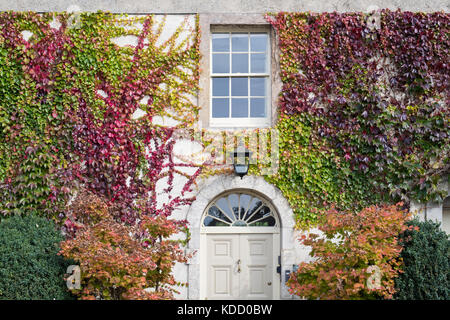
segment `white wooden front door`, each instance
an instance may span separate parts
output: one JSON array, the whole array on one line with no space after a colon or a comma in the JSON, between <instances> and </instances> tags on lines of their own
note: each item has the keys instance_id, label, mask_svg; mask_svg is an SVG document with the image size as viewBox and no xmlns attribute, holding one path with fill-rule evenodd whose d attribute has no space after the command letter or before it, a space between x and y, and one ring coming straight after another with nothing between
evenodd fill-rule
<instances>
[{"instance_id":1,"label":"white wooden front door","mask_svg":"<svg viewBox=\"0 0 450 320\"><path fill-rule=\"evenodd\" d=\"M278 252L276 246L280 243L274 244L274 237L278 238L276 234L254 233L247 233L235 234L230 233L226 234L207 234L206 239L206 299L253 299L257 300L274 299L274 294L275 290L279 290L279 280L275 271L278 257L273 253Z\"/></svg>"}]
</instances>

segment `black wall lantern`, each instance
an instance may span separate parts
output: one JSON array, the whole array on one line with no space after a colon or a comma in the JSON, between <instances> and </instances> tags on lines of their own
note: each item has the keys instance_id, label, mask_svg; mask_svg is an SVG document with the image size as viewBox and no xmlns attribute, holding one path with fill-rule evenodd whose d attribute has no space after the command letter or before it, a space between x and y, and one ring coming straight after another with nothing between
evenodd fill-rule
<instances>
[{"instance_id":1,"label":"black wall lantern","mask_svg":"<svg viewBox=\"0 0 450 320\"><path fill-rule=\"evenodd\" d=\"M233 151L233 163L235 174L242 178L248 173L249 165L249 159L251 155L251 152L245 148L241 147L239 147Z\"/></svg>"}]
</instances>

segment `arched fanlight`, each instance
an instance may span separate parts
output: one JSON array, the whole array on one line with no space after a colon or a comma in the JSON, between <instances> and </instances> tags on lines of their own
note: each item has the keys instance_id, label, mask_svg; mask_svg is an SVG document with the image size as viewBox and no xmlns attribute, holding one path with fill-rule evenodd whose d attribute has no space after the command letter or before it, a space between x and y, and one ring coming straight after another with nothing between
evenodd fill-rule
<instances>
[{"instance_id":1,"label":"arched fanlight","mask_svg":"<svg viewBox=\"0 0 450 320\"><path fill-rule=\"evenodd\" d=\"M234 192L222 196L213 201L208 207L203 220L203 226L208 227L272 227L277 225L275 214L270 204L265 200L258 196L249 193L241 192Z\"/></svg>"}]
</instances>

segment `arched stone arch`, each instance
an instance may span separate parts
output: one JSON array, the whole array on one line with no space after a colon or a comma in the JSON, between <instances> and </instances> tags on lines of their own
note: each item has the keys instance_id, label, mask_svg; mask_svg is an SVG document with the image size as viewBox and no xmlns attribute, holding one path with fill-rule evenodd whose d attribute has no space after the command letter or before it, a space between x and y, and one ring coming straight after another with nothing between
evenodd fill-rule
<instances>
[{"instance_id":1,"label":"arched stone arch","mask_svg":"<svg viewBox=\"0 0 450 320\"><path fill-rule=\"evenodd\" d=\"M258 176L244 176L242 179L235 176L213 176L203 181L194 201L187 211L185 219L189 222L191 237L189 244L189 251L195 254L188 267L188 299L200 299L200 260L202 253L200 250L200 235L201 223L204 212L209 203L222 194L233 189L246 190L259 194L272 204L278 214L280 224L281 248L281 256L282 276L285 268L289 269L294 262L294 256L293 251L296 240L296 236L294 230L295 223L292 209L290 207L288 202L284 197L279 189ZM283 282L281 297L289 296Z\"/></svg>"}]
</instances>

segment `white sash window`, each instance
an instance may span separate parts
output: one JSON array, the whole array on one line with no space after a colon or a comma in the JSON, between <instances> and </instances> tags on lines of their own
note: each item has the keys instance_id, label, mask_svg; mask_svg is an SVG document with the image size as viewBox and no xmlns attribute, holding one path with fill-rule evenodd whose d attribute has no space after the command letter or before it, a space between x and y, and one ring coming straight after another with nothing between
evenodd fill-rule
<instances>
[{"instance_id":1,"label":"white sash window","mask_svg":"<svg viewBox=\"0 0 450 320\"><path fill-rule=\"evenodd\" d=\"M211 88L210 125L214 127L263 127L269 125L270 117L270 44L268 32L226 32L221 30L212 32L211 37Z\"/></svg>"}]
</instances>

